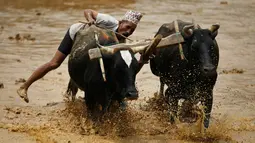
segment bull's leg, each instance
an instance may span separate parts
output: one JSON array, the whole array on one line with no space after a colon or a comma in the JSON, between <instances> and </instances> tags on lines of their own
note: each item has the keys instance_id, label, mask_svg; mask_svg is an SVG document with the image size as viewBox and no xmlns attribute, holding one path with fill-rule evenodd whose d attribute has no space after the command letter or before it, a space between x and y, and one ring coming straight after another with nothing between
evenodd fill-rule
<instances>
[{"instance_id":1,"label":"bull's leg","mask_svg":"<svg viewBox=\"0 0 255 143\"><path fill-rule=\"evenodd\" d=\"M91 94L87 91L86 90L87 93L84 92L85 95L86 93L85 97L85 101L87 108L88 117L94 116L92 115L95 109L96 102L95 101L93 97L93 94Z\"/></svg>"},{"instance_id":2,"label":"bull's leg","mask_svg":"<svg viewBox=\"0 0 255 143\"><path fill-rule=\"evenodd\" d=\"M127 106L127 102L125 100L121 100L120 102L119 100L120 109L124 111L125 109L126 111Z\"/></svg>"},{"instance_id":3,"label":"bull's leg","mask_svg":"<svg viewBox=\"0 0 255 143\"><path fill-rule=\"evenodd\" d=\"M102 114L105 114L108 110L110 105L110 101L111 100L107 101L103 104L102 105Z\"/></svg>"},{"instance_id":4,"label":"bull's leg","mask_svg":"<svg viewBox=\"0 0 255 143\"><path fill-rule=\"evenodd\" d=\"M124 97L120 96L120 94L119 93L115 93L112 98L111 101L116 101L120 104L119 105L120 110L126 110L127 106L127 101L124 100L125 97L123 96Z\"/></svg>"},{"instance_id":5,"label":"bull's leg","mask_svg":"<svg viewBox=\"0 0 255 143\"><path fill-rule=\"evenodd\" d=\"M202 102L205 107L204 111L205 115L204 122L204 127L207 128L209 127L209 124L212 107L213 101L213 91L211 90L207 92L205 97L207 98L201 100L203 100L203 102Z\"/></svg>"},{"instance_id":6,"label":"bull's leg","mask_svg":"<svg viewBox=\"0 0 255 143\"><path fill-rule=\"evenodd\" d=\"M160 78L160 87L159 96L161 99L164 95L163 96L164 88L164 84L162 80L162 78Z\"/></svg>"},{"instance_id":7,"label":"bull's leg","mask_svg":"<svg viewBox=\"0 0 255 143\"><path fill-rule=\"evenodd\" d=\"M175 119L177 118L178 104L178 99L170 99L169 102L170 108L169 112L170 116L170 121L173 125L175 123Z\"/></svg>"},{"instance_id":8,"label":"bull's leg","mask_svg":"<svg viewBox=\"0 0 255 143\"><path fill-rule=\"evenodd\" d=\"M171 89L171 88L168 87L168 88L165 93L166 97L168 98L169 108L170 121L173 125L175 122L176 117L177 119L178 104L178 99L179 98L175 97L175 95Z\"/></svg>"},{"instance_id":9,"label":"bull's leg","mask_svg":"<svg viewBox=\"0 0 255 143\"><path fill-rule=\"evenodd\" d=\"M102 107L102 114L105 114L108 110L109 112L109 108L111 104L112 99L112 95L106 94L103 98L102 102L100 103Z\"/></svg>"},{"instance_id":10,"label":"bull's leg","mask_svg":"<svg viewBox=\"0 0 255 143\"><path fill-rule=\"evenodd\" d=\"M70 78L67 89L65 96L64 94L65 98L68 98L69 99L70 95L73 102L74 101L77 93L78 91L78 87L77 86L71 78Z\"/></svg>"}]
</instances>

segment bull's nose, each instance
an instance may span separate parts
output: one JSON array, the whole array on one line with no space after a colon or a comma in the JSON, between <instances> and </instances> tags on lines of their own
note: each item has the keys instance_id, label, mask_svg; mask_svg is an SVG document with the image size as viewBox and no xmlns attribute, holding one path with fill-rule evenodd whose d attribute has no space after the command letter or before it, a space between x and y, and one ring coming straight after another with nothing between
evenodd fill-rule
<instances>
[{"instance_id":1,"label":"bull's nose","mask_svg":"<svg viewBox=\"0 0 255 143\"><path fill-rule=\"evenodd\" d=\"M127 91L126 98L129 100L136 100L138 97L138 92L136 91L129 91L128 93Z\"/></svg>"},{"instance_id":2,"label":"bull's nose","mask_svg":"<svg viewBox=\"0 0 255 143\"><path fill-rule=\"evenodd\" d=\"M203 66L204 73L205 72L210 72L215 70L215 66Z\"/></svg>"},{"instance_id":3,"label":"bull's nose","mask_svg":"<svg viewBox=\"0 0 255 143\"><path fill-rule=\"evenodd\" d=\"M208 76L212 76L216 74L216 67L212 65L210 66L203 66L203 72Z\"/></svg>"}]
</instances>

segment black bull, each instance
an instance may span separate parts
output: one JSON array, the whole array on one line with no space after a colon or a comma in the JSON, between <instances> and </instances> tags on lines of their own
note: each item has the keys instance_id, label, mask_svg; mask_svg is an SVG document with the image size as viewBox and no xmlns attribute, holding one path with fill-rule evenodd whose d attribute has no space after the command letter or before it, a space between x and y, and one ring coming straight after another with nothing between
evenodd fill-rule
<instances>
[{"instance_id":1,"label":"black bull","mask_svg":"<svg viewBox=\"0 0 255 143\"><path fill-rule=\"evenodd\" d=\"M107 54L103 54L102 57L104 64L105 69L106 81L104 81L100 67L99 61L98 59L90 60L88 52L89 49L97 47L94 37L93 36L95 28L98 34L99 32L99 43L102 45L110 45L118 43L116 36L113 32L100 29L95 27L86 29L91 30L88 35L80 36L80 35L84 30L78 31L75 41L74 45L71 52L68 63L68 68L71 79L69 83L67 92L73 96L77 93L78 88L84 91L85 95L85 101L89 112L98 109L94 106L101 105L103 113L107 110L112 100L116 100L121 104L124 98L131 98L133 99L138 97L138 92L135 86L135 79L139 69L138 61L134 56L135 53L127 50L118 52L111 55ZM92 40L86 43L79 41L87 38Z\"/></svg>"},{"instance_id":2,"label":"black bull","mask_svg":"<svg viewBox=\"0 0 255 143\"><path fill-rule=\"evenodd\" d=\"M183 48L183 52L186 59L182 60L180 57L179 46L177 45L173 45L168 48L163 48L157 51L155 58L150 60L150 66L153 74L160 77L160 94L163 95L164 83L168 86L165 92L165 97L170 106L170 119L172 123L177 115L178 105L178 100L182 98L191 101L200 101L205 107L204 113L205 113L204 125L207 129L209 125L209 120L213 102L213 89L217 78L217 74L216 70L218 65L219 59L219 50L215 39L219 25L212 26L210 30L208 29L194 29L191 27L187 28L187 25L191 25L193 23L187 23L182 21L178 21L180 29L181 29L185 42L182 43ZM173 23L169 23L161 26L157 33L165 37L175 32L174 28Z\"/></svg>"}]
</instances>

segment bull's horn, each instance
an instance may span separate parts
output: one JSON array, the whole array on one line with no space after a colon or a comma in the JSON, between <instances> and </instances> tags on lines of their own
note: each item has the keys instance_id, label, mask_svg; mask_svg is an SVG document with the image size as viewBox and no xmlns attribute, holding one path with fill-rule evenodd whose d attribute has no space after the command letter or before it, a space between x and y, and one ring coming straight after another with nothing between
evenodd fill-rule
<instances>
[{"instance_id":1,"label":"bull's horn","mask_svg":"<svg viewBox=\"0 0 255 143\"><path fill-rule=\"evenodd\" d=\"M220 27L220 26L218 23L213 25L208 29L213 33L219 29Z\"/></svg>"},{"instance_id":2,"label":"bull's horn","mask_svg":"<svg viewBox=\"0 0 255 143\"><path fill-rule=\"evenodd\" d=\"M185 27L184 25L182 32L184 33L182 34L186 34L183 36L187 36L187 37L192 35L193 33L192 27L193 29L194 27L194 25L186 25Z\"/></svg>"},{"instance_id":3,"label":"bull's horn","mask_svg":"<svg viewBox=\"0 0 255 143\"><path fill-rule=\"evenodd\" d=\"M192 24L194 25L194 29L201 29L200 25L196 24L194 19L192 19Z\"/></svg>"},{"instance_id":4,"label":"bull's horn","mask_svg":"<svg viewBox=\"0 0 255 143\"><path fill-rule=\"evenodd\" d=\"M192 24L194 25L194 29L198 29L198 25L196 24L194 19L192 19Z\"/></svg>"}]
</instances>

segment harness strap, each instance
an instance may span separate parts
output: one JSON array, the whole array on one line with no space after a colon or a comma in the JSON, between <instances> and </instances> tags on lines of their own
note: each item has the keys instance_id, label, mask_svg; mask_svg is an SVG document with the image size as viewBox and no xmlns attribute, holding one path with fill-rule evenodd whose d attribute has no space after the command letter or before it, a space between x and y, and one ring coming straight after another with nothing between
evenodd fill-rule
<instances>
[{"instance_id":1,"label":"harness strap","mask_svg":"<svg viewBox=\"0 0 255 143\"><path fill-rule=\"evenodd\" d=\"M181 59L184 60L185 58L183 51L182 45L180 41L178 41L179 45L179 50ZM175 20L174 23L176 33L177 33L181 32L179 30L179 26L177 20ZM179 39L179 38L178 37L178 39Z\"/></svg>"}]
</instances>

